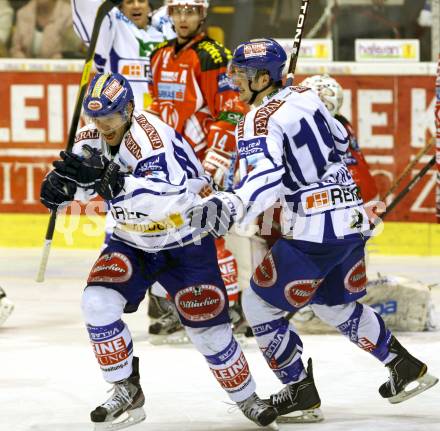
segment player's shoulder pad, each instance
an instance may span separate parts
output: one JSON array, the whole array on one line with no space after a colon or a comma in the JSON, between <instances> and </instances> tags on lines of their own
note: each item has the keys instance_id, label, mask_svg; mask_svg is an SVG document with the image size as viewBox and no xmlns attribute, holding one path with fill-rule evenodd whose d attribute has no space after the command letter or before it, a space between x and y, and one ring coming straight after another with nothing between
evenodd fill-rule
<instances>
[{"instance_id":1,"label":"player's shoulder pad","mask_svg":"<svg viewBox=\"0 0 440 431\"><path fill-rule=\"evenodd\" d=\"M201 71L214 70L223 67L227 66L228 62L232 57L231 51L224 47L223 45L205 35L194 47L194 48L199 58L201 66Z\"/></svg>"}]
</instances>

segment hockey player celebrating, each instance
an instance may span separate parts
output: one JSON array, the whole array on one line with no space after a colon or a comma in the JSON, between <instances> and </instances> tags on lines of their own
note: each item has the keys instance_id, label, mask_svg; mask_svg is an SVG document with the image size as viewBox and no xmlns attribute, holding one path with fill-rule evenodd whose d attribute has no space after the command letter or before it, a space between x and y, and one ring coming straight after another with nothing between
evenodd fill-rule
<instances>
[{"instance_id":1,"label":"hockey player celebrating","mask_svg":"<svg viewBox=\"0 0 440 431\"><path fill-rule=\"evenodd\" d=\"M287 56L280 45L272 39L256 39L239 45L234 53L229 74L240 90L240 99L256 106L239 123L236 131L240 164L241 180L233 193L218 192L190 211L193 225L207 229L216 235L224 235L235 220L245 225L280 198L282 205L283 237L276 242L255 271L250 282L251 287L243 292L243 309L266 361L285 387L270 397L270 402L281 415L296 414L296 420L315 421L321 420L320 399L313 379L311 359L306 370L301 359L302 342L293 325L284 318L285 312L294 312L309 304L320 319L337 329L360 348L372 354L389 369L390 377L379 389L380 395L393 403L405 400L433 386L439 380L427 373L427 366L408 352L387 329L381 317L370 307L356 301L365 294L366 272L364 254L365 236L370 226L356 185L341 158L349 142L345 130L330 114L317 95L308 88L300 86L282 87L281 76ZM405 389L410 382L417 382L416 388Z\"/></svg>"},{"instance_id":2,"label":"hockey player celebrating","mask_svg":"<svg viewBox=\"0 0 440 431\"><path fill-rule=\"evenodd\" d=\"M97 430L122 428L144 420L144 395L140 384L139 361L133 354L133 343L128 326L121 320L122 313L136 311L149 286L158 279L172 297L188 335L196 347L205 357L212 372L227 393L249 419L262 426L272 423L277 415L276 410L258 398L249 368L240 346L234 338L229 321L227 295L216 260L216 252L213 238L190 226L189 220L184 214L188 207L200 201L199 192L209 181L189 144L175 131L155 116L143 111L134 111L133 94L127 79L118 74L98 74L93 78L83 104L85 113L93 122L78 131L72 152L61 152L62 160L54 162L55 170L49 173L42 184L41 201L46 207L54 210L74 199L87 200L97 193L107 201L116 223L112 238L92 268L82 298L82 309L93 348L105 380L113 385L114 392L108 400L91 412L91 418Z\"/></svg>"},{"instance_id":3,"label":"hockey player celebrating","mask_svg":"<svg viewBox=\"0 0 440 431\"><path fill-rule=\"evenodd\" d=\"M307 78L299 84L308 87L315 91L331 114L335 118L343 125L347 132L349 140L349 143L346 154L342 156L343 160L348 168L353 179L360 189L361 196L364 202L368 202L378 197L378 190L375 181L370 172L369 167L360 149L353 127L346 117L339 112L343 102L343 91L341 85L333 78L325 74L323 75L315 75Z\"/></svg>"},{"instance_id":4,"label":"hockey player celebrating","mask_svg":"<svg viewBox=\"0 0 440 431\"><path fill-rule=\"evenodd\" d=\"M232 54L220 44L207 36L203 30L203 25L206 18L209 5L208 0L165 0L169 16L172 20L177 37L165 43L152 53L151 58L152 80L150 90L153 97L153 103L148 109L184 136L193 147L206 172L210 174L218 187L227 187L225 180L234 155L235 148L234 129L245 108L238 101L238 92L232 87L225 70ZM228 269L238 267L232 253L225 249L224 241L220 240L216 242L232 312L234 316L233 323L236 328L243 320L239 299L237 273L228 273ZM150 326L149 331L155 334L166 334L177 330L179 326L176 313L170 310ZM156 284L151 291L158 296L164 296ZM159 303L164 303L158 299L152 299ZM225 258L229 262L223 265Z\"/></svg>"},{"instance_id":5,"label":"hockey player celebrating","mask_svg":"<svg viewBox=\"0 0 440 431\"><path fill-rule=\"evenodd\" d=\"M94 59L96 68L100 73L105 72L120 73L128 79L133 89L137 109L146 109L151 102L147 82L150 64L150 54L157 45L165 40L163 33L149 24L150 5L148 0L120 0L120 6L113 8L104 20L101 26ZM75 31L85 44L89 43L96 14L102 0L71 0L73 22Z\"/></svg>"}]
</instances>

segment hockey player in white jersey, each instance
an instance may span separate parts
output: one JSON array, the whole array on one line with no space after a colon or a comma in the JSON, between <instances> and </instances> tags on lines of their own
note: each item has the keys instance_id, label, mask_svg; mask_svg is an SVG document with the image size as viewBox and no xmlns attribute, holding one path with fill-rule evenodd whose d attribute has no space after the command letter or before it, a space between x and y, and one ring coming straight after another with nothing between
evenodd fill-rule
<instances>
[{"instance_id":1,"label":"hockey player in white jersey","mask_svg":"<svg viewBox=\"0 0 440 431\"><path fill-rule=\"evenodd\" d=\"M146 109L152 101L148 91L147 80L149 76L150 60L150 54L158 44L166 39L163 33L149 23L150 6L148 0L121 0L120 6L112 9L102 23L94 57L95 66L98 72L109 72L120 73L128 79L133 90L137 109ZM73 22L75 30L85 44L89 44L97 9L103 0L71 0Z\"/></svg>"},{"instance_id":2,"label":"hockey player in white jersey","mask_svg":"<svg viewBox=\"0 0 440 431\"><path fill-rule=\"evenodd\" d=\"M256 39L239 45L234 53L229 74L240 90L240 99L255 106L238 125L236 132L240 163L241 181L232 193L218 192L190 211L194 225L207 229L216 235L223 235L235 221L246 225L278 199L282 202L282 238L276 242L256 269L243 296L243 309L266 361L284 386L282 390L270 397L270 402L287 421L318 421L322 419L321 402L313 379L311 359L306 370L301 359L302 342L293 325L284 318L285 311L294 312L309 304L320 318L337 329L360 348L372 354L390 370L389 380L379 387L380 395L393 403L400 402L425 390L437 383L438 379L428 374L426 365L408 353L386 327L382 319L371 307L356 301L365 294L366 275L364 247L370 225L360 195L347 168L340 159L348 144L345 129L334 120L317 95L308 88L299 86L283 87L280 79L287 56L280 45L272 39ZM405 389L411 381L418 383L411 389Z\"/></svg>"},{"instance_id":3,"label":"hockey player in white jersey","mask_svg":"<svg viewBox=\"0 0 440 431\"><path fill-rule=\"evenodd\" d=\"M191 226L184 211L201 200L197 192L210 181L191 147L178 133L155 116L143 111L134 111L133 94L128 81L120 74L98 74L93 78L83 104L85 113L94 122L78 131L72 152L61 152L62 160L54 162L55 170L49 173L42 184L41 203L54 210L74 199L85 201L98 194L106 200L116 221L116 227L108 244L92 268L82 298L82 311L93 348L105 380L113 385L114 392L108 400L91 412L91 418L97 430L109 430L127 427L145 419L144 404L145 398L140 384L139 359L133 355L133 341L128 328L121 318L122 314L136 311L149 286L157 280L166 288L173 300L188 335L198 350L204 355L213 374L229 396L249 419L262 426L270 425L277 417L277 410L258 398L248 364L239 345L234 338L229 320L227 294L217 262L214 238Z\"/></svg>"}]
</instances>

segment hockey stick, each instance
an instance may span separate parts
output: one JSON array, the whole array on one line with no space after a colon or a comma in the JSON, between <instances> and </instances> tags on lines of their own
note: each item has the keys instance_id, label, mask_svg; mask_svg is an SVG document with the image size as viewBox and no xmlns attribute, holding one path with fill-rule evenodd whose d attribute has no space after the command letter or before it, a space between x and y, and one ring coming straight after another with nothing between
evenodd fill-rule
<instances>
[{"instance_id":1,"label":"hockey stick","mask_svg":"<svg viewBox=\"0 0 440 431\"><path fill-rule=\"evenodd\" d=\"M400 202L413 188L428 171L436 162L435 155L430 160L411 180L404 188L387 207L385 212L378 216L382 221ZM284 318L289 321L297 311L292 312L288 312Z\"/></svg>"},{"instance_id":2,"label":"hockey stick","mask_svg":"<svg viewBox=\"0 0 440 431\"><path fill-rule=\"evenodd\" d=\"M383 201L398 188L402 181L414 167L419 161L433 146L435 142L435 138L431 138L433 139L429 140L425 147L423 147L415 157L406 167L399 176L393 183L389 189L384 196L380 197L380 200Z\"/></svg>"},{"instance_id":3,"label":"hockey stick","mask_svg":"<svg viewBox=\"0 0 440 431\"><path fill-rule=\"evenodd\" d=\"M413 188L435 163L437 161L434 155L429 161L411 180L386 208L385 212L379 216L382 220L393 210L395 206L399 204L400 202Z\"/></svg>"},{"instance_id":4,"label":"hockey stick","mask_svg":"<svg viewBox=\"0 0 440 431\"><path fill-rule=\"evenodd\" d=\"M289 66L287 76L286 82L286 86L289 86L293 84L295 70L299 54L300 47L302 39L303 32L310 0L302 0L300 8L300 12L298 18L297 25L293 42L293 49L290 58Z\"/></svg>"},{"instance_id":5,"label":"hockey stick","mask_svg":"<svg viewBox=\"0 0 440 431\"><path fill-rule=\"evenodd\" d=\"M92 31L90 43L87 50L84 67L82 73L80 85L80 90L78 94L73 115L70 126L66 148L66 152L72 149L81 113L82 104L88 84L92 67L92 63L101 25L106 15L112 8L120 5L123 0L105 0L99 7L97 11ZM48 224L39 268L36 281L43 283L48 260L56 223L57 211L52 210Z\"/></svg>"}]
</instances>

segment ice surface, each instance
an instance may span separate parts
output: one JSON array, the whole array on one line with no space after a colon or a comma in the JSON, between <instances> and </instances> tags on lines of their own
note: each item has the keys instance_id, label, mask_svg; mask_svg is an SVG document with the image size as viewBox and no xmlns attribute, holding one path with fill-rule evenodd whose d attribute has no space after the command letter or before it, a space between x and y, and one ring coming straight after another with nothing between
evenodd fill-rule
<instances>
[{"instance_id":1,"label":"ice surface","mask_svg":"<svg viewBox=\"0 0 440 431\"><path fill-rule=\"evenodd\" d=\"M52 250L45 284L34 283L41 251L37 249L0 249L0 283L16 306L15 311L0 329L0 431L88 431L94 429L89 420L89 411L107 398L109 386L103 380L90 347L79 309L80 295L89 269L98 252L79 250ZM310 356L314 359L315 378L321 397L325 421L319 424L295 425L280 425L280 430L335 431L440 431L440 384L421 395L401 404L391 405L379 396L377 389L387 378L387 371L376 359L358 349L340 335L307 335L303 337L305 358ZM147 339L146 329L148 325L145 308L141 308L136 314L124 316L133 334L135 352L140 358L141 381L146 397L147 421L128 429L135 431L227 431L259 429L228 404L229 400L212 376L202 356L191 346L152 346ZM369 274L403 275L415 278L429 284L440 283L440 257L389 257L371 256L369 263ZM427 363L431 373L440 377L440 332L398 334L398 338L410 351ZM281 385L268 368L252 338L244 347L260 395L265 396L280 389ZM433 295L439 311L440 307L440 287L433 286Z\"/></svg>"}]
</instances>

